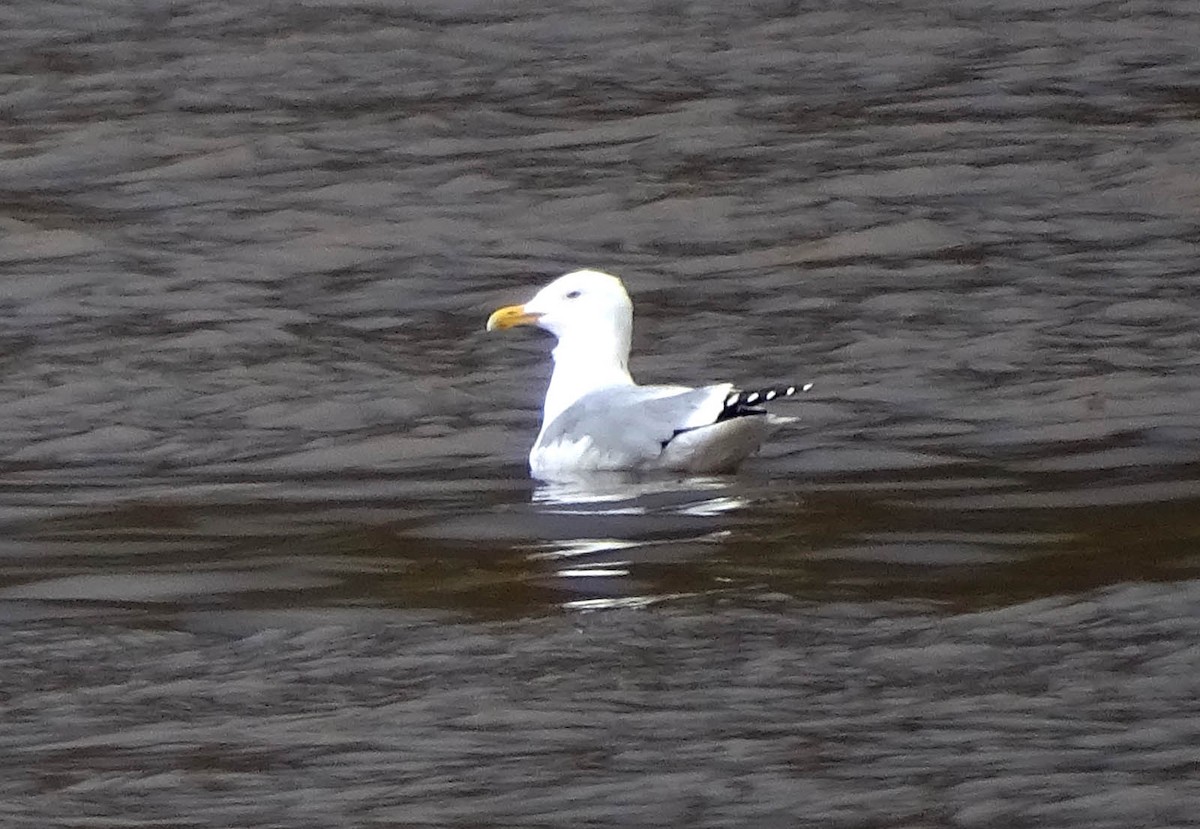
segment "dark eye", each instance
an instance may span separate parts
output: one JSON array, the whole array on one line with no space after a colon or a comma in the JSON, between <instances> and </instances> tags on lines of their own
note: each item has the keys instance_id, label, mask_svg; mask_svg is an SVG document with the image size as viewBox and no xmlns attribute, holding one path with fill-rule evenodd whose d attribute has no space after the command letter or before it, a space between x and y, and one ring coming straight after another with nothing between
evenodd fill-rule
<instances>
[{"instance_id":1,"label":"dark eye","mask_svg":"<svg viewBox=\"0 0 1200 829\"><path fill-rule=\"evenodd\" d=\"M580 297L582 293L580 290L573 290L566 294L566 299L574 299Z\"/></svg>"}]
</instances>

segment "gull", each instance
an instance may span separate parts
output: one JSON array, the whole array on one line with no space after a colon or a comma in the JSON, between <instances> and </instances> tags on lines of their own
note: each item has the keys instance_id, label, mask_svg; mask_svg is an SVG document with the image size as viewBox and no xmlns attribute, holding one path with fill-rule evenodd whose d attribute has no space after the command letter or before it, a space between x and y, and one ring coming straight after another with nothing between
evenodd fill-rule
<instances>
[{"instance_id":1,"label":"gull","mask_svg":"<svg viewBox=\"0 0 1200 829\"><path fill-rule=\"evenodd\" d=\"M544 400L540 430L528 458L533 477L552 481L597 472L634 472L658 470L696 474L730 473L778 427L795 419L767 413L762 404L808 390L812 384L774 386L745 392L726 382L698 387L636 384L628 370L633 314L632 303L620 278L595 270L580 270L565 274L539 290L526 304L499 308L487 320L487 331L535 325L556 336L553 373Z\"/></svg>"}]
</instances>

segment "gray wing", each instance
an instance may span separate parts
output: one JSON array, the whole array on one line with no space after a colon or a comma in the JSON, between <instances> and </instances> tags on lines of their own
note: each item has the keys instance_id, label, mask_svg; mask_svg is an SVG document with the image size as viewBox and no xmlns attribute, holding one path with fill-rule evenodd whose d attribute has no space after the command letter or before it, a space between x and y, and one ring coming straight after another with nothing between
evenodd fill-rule
<instances>
[{"instance_id":1,"label":"gray wing","mask_svg":"<svg viewBox=\"0 0 1200 829\"><path fill-rule=\"evenodd\" d=\"M544 428L537 443L539 447L550 447L559 443L572 443L588 439L596 452L631 464L656 459L676 433L714 422L722 411L730 386L723 384L692 389L680 387L626 386L598 390L582 397Z\"/></svg>"}]
</instances>

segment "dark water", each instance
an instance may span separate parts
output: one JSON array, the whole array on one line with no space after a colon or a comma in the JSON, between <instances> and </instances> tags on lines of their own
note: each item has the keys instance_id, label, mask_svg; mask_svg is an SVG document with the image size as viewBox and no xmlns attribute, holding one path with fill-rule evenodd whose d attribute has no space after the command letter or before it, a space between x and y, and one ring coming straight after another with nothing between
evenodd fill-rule
<instances>
[{"instance_id":1,"label":"dark water","mask_svg":"<svg viewBox=\"0 0 1200 829\"><path fill-rule=\"evenodd\" d=\"M0 6L0 532L0 816L5 826L1082 826L1186 826L1199 809L1200 576L1200 8L1189 2L608 3L365 2L25 2ZM634 375L649 382L815 382L807 397L779 408L801 419L733 477L580 488L535 486L524 467L547 372L545 339L484 335L486 314L566 270L587 266L622 274L637 305Z\"/></svg>"}]
</instances>

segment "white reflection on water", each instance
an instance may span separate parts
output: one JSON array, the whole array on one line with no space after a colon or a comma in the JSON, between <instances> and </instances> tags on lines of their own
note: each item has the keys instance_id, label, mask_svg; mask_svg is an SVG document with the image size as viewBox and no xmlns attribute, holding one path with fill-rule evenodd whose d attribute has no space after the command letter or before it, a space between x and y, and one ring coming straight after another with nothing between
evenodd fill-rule
<instances>
[{"instance_id":1,"label":"white reflection on water","mask_svg":"<svg viewBox=\"0 0 1200 829\"><path fill-rule=\"evenodd\" d=\"M542 484L533 491L532 504L551 514L584 514L598 516L672 516L711 517L745 508L749 502L743 495L729 493L735 479L715 477L701 477L678 479L642 479L607 475L598 477Z\"/></svg>"},{"instance_id":2,"label":"white reflection on water","mask_svg":"<svg viewBox=\"0 0 1200 829\"><path fill-rule=\"evenodd\" d=\"M548 550L530 554L529 559L554 559L569 558L637 547L641 546L644 542L618 540L607 539L572 539L554 542Z\"/></svg>"},{"instance_id":3,"label":"white reflection on water","mask_svg":"<svg viewBox=\"0 0 1200 829\"><path fill-rule=\"evenodd\" d=\"M634 596L575 600L562 603L563 609L579 611L590 611L616 609L639 609L668 600L684 598L695 594L663 594L651 596Z\"/></svg>"},{"instance_id":4,"label":"white reflection on water","mask_svg":"<svg viewBox=\"0 0 1200 829\"><path fill-rule=\"evenodd\" d=\"M741 493L737 479L728 477L646 478L610 474L539 485L532 495L532 509L544 516L558 518L554 535L533 546L527 558L550 565L547 574L573 596L559 603L564 609L583 610L638 607L690 594L650 587L660 579L655 573L710 554L730 533L730 515L749 506L752 500Z\"/></svg>"},{"instance_id":5,"label":"white reflection on water","mask_svg":"<svg viewBox=\"0 0 1200 829\"><path fill-rule=\"evenodd\" d=\"M679 513L685 515L703 517L715 516L734 511L746 507L749 502L744 498L737 496L724 496L715 498L701 500L693 503L684 505L679 508Z\"/></svg>"},{"instance_id":6,"label":"white reflection on water","mask_svg":"<svg viewBox=\"0 0 1200 829\"><path fill-rule=\"evenodd\" d=\"M733 479L718 477L667 478L634 476L623 473L598 473L566 481L546 482L538 484L532 495L532 503L569 507L611 504L626 504L626 506L612 506L598 511L606 514L643 514L657 510L657 496L683 495L687 496L730 488ZM648 504L642 499L652 499Z\"/></svg>"},{"instance_id":7,"label":"white reflection on water","mask_svg":"<svg viewBox=\"0 0 1200 829\"><path fill-rule=\"evenodd\" d=\"M555 572L556 576L563 578L581 578L627 576L631 572L626 568L613 566L613 564L620 565L629 565L631 562L616 562L611 564L599 565L592 567L581 567L569 569L561 569Z\"/></svg>"}]
</instances>

